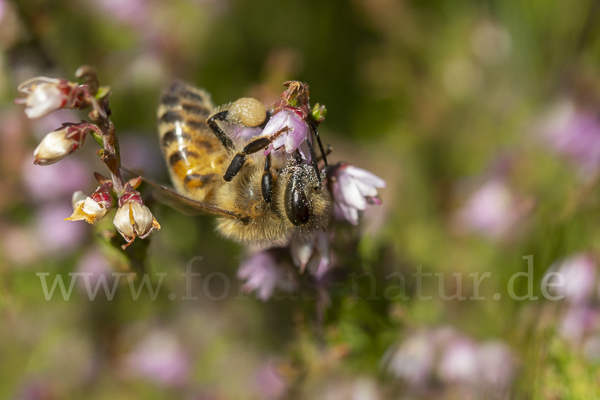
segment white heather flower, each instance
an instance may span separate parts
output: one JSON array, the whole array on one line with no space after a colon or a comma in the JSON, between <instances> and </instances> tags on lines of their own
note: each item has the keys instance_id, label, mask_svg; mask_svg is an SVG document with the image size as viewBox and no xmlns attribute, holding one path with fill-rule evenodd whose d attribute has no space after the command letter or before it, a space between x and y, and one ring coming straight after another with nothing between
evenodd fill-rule
<instances>
[{"instance_id":1,"label":"white heather flower","mask_svg":"<svg viewBox=\"0 0 600 400\"><path fill-rule=\"evenodd\" d=\"M345 219L355 225L358 223L358 211L364 211L368 204L381 204L378 194L377 188L385 188L385 181L373 174L367 171L348 164L340 163L330 169L329 175L334 202L334 214L339 218Z\"/></svg>"},{"instance_id":2,"label":"white heather flower","mask_svg":"<svg viewBox=\"0 0 600 400\"><path fill-rule=\"evenodd\" d=\"M90 128L90 123L83 122L78 124L66 123L60 128L46 135L34 151L34 163L38 165L50 165L59 161L76 150L83 146L85 139Z\"/></svg>"},{"instance_id":3,"label":"white heather flower","mask_svg":"<svg viewBox=\"0 0 600 400\"><path fill-rule=\"evenodd\" d=\"M297 113L292 110L287 109L283 109L273 116L266 125L260 136L265 137L276 137L266 151L267 154L273 150L284 148L286 153L291 153L298 149L309 135L310 131L307 123Z\"/></svg>"},{"instance_id":4,"label":"white heather flower","mask_svg":"<svg viewBox=\"0 0 600 400\"><path fill-rule=\"evenodd\" d=\"M120 206L115 215L113 222L119 232L129 244L137 237L144 239L149 236L154 229L160 230L160 226L155 218L149 208L144 205L138 192L133 189L131 185L127 182L123 195L119 200Z\"/></svg>"},{"instance_id":5,"label":"white heather flower","mask_svg":"<svg viewBox=\"0 0 600 400\"><path fill-rule=\"evenodd\" d=\"M40 165L51 165L61 160L77 148L74 141L65 137L65 131L59 130L47 134L34 151L34 156L35 158L34 163Z\"/></svg>"},{"instance_id":6,"label":"white heather flower","mask_svg":"<svg viewBox=\"0 0 600 400\"><path fill-rule=\"evenodd\" d=\"M112 197L110 192L112 187L112 182L108 182L99 187L90 197L85 196L84 192L78 191L73 194L72 201L74 212L70 217L64 220L73 221L84 220L91 224L95 224L96 221L104 217L110 208L112 203Z\"/></svg>"},{"instance_id":7,"label":"white heather flower","mask_svg":"<svg viewBox=\"0 0 600 400\"><path fill-rule=\"evenodd\" d=\"M133 241L138 236L143 239L149 235L154 227L153 224L155 220L150 210L142 204L130 201L125 203L120 207L115 215L113 222L122 236L129 242Z\"/></svg>"},{"instance_id":8,"label":"white heather flower","mask_svg":"<svg viewBox=\"0 0 600 400\"><path fill-rule=\"evenodd\" d=\"M55 79L44 77L35 77L23 82L18 88L19 91L27 94L27 98L15 100L15 104L26 104L25 112L28 118L33 119L39 118L51 112L59 109L65 106L69 98L69 92L71 88L64 79Z\"/></svg>"}]
</instances>

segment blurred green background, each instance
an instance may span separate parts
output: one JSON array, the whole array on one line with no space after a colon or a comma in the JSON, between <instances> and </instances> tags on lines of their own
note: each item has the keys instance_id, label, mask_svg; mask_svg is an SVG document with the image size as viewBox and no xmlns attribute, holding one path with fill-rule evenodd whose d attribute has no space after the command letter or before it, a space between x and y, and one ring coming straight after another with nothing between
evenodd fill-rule
<instances>
[{"instance_id":1,"label":"blurred green background","mask_svg":"<svg viewBox=\"0 0 600 400\"><path fill-rule=\"evenodd\" d=\"M0 360L0 398L17 399L392 399L479 399L483 398L600 399L598 284L595 271L598 251L600 132L598 99L600 76L600 6L598 1L455 1L361 0L345 1L127 0L0 0ZM333 247L336 267L324 284L297 273L300 288L293 294L281 293L265 302L243 295L235 274L244 249L215 235L211 217L188 218L156 203L152 208L163 229L151 235L145 267L149 274L166 273L156 301L146 292L135 302L122 284L111 302L101 295L91 302L77 283L69 302L57 295L46 302L37 273L49 273L48 282L74 271L103 273L131 271L127 259L104 238L112 217L94 227L66 222L73 190L94 191L93 172L108 173L95 157L93 143L52 167L32 166L33 150L43 135L66 122L85 118L84 112L64 111L30 122L14 101L19 83L35 75L70 78L82 63L96 66L102 84L112 86L110 104L126 164L141 168L157 181L168 182L154 126L160 90L175 77L208 89L217 105L250 95L270 104L277 100L287 79L309 82L312 101L327 105L328 115L320 130L325 142L334 146L330 160L350 162L387 180L380 206L367 210L360 227L342 226ZM584 302L543 300L540 287L544 274L554 262L583 253L591 266L582 282L591 284L571 291L588 293ZM517 301L508 297L507 284L516 272L527 272L528 255L533 255L533 293L539 301ZM445 300L435 293L475 295L471 273L492 273L479 287L484 300ZM188 288L181 274L196 256L192 268L203 276L192 282L198 301L180 300ZM404 275L407 300L388 296L394 271ZM413 275L421 265L423 272L445 274L424 279L423 292L434 298L419 301ZM509 350L500 360L474 354L491 341ZM222 276L230 283L230 293L219 302L206 296L206 288L216 296L224 291ZM517 294L526 293L528 281L516 279ZM493 384L476 374L488 368ZM208 281L203 278L213 272L223 273ZM451 274L463 274L459 285Z\"/></svg>"}]
</instances>

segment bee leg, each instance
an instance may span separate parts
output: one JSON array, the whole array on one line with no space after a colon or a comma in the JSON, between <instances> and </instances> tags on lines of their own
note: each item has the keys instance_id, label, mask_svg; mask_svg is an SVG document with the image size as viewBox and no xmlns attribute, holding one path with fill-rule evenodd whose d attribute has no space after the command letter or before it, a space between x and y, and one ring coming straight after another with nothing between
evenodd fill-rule
<instances>
[{"instance_id":1,"label":"bee leg","mask_svg":"<svg viewBox=\"0 0 600 400\"><path fill-rule=\"evenodd\" d=\"M316 124L312 121L308 121L310 122L311 129L315 136L321 153L322 158L326 167L328 164L326 156L327 155L322 144L322 142L320 138Z\"/></svg>"},{"instance_id":2,"label":"bee leg","mask_svg":"<svg viewBox=\"0 0 600 400\"><path fill-rule=\"evenodd\" d=\"M233 150L234 146L233 142L229 136L223 132L223 131L219 126L217 121L226 121L228 115L228 111L222 111L214 114L209 117L206 122L209 126L217 138L221 143L227 150Z\"/></svg>"},{"instance_id":3,"label":"bee leg","mask_svg":"<svg viewBox=\"0 0 600 400\"><path fill-rule=\"evenodd\" d=\"M311 161L317 177L319 184L318 183L318 187L319 189L322 185L320 174L320 171L317 163L317 159L311 143L310 142L309 138L306 138L305 141L308 147L311 157Z\"/></svg>"},{"instance_id":4,"label":"bee leg","mask_svg":"<svg viewBox=\"0 0 600 400\"><path fill-rule=\"evenodd\" d=\"M261 190L263 198L266 203L270 203L272 199L272 182L273 178L270 170L271 166L271 154L268 154L265 158L264 171L262 176L261 185Z\"/></svg>"},{"instance_id":5,"label":"bee leg","mask_svg":"<svg viewBox=\"0 0 600 400\"><path fill-rule=\"evenodd\" d=\"M223 177L225 181L231 181L233 178L239 171L245 162L248 155L252 154L261 150L267 147L274 139L266 137L262 137L252 141L245 146L243 150L235 155L232 161L228 167Z\"/></svg>"}]
</instances>

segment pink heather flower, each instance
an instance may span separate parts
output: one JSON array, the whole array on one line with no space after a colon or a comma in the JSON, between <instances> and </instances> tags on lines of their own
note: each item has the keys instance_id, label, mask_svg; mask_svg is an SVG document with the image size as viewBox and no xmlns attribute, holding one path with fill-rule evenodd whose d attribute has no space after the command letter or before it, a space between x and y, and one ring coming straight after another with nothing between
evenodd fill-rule
<instances>
[{"instance_id":1,"label":"pink heather flower","mask_svg":"<svg viewBox=\"0 0 600 400\"><path fill-rule=\"evenodd\" d=\"M269 299L277 287L286 290L291 290L291 285L287 275L283 272L283 267L278 265L272 251L266 250L252 255L241 263L237 273L238 279L246 280L243 289L247 292L256 291L259 299L265 301Z\"/></svg>"},{"instance_id":2,"label":"pink heather flower","mask_svg":"<svg viewBox=\"0 0 600 400\"><path fill-rule=\"evenodd\" d=\"M77 88L77 85L64 79L56 79L44 77L36 77L28 80L19 85L18 90L23 93L27 94L27 97L15 100L15 104L26 104L25 112L28 118L32 119L36 119L63 107L76 108L81 105L80 92Z\"/></svg>"},{"instance_id":3,"label":"pink heather flower","mask_svg":"<svg viewBox=\"0 0 600 400\"><path fill-rule=\"evenodd\" d=\"M72 123L64 123L62 127L46 135L34 151L34 163L38 165L50 165L59 161L76 150L82 147L92 124L85 122L76 124Z\"/></svg>"},{"instance_id":4,"label":"pink heather flower","mask_svg":"<svg viewBox=\"0 0 600 400\"><path fill-rule=\"evenodd\" d=\"M190 363L185 350L174 335L164 332L154 332L143 338L139 345L124 359L124 366L129 375L144 377L161 385L168 386L180 386L186 383L189 377Z\"/></svg>"},{"instance_id":5,"label":"pink heather flower","mask_svg":"<svg viewBox=\"0 0 600 400\"><path fill-rule=\"evenodd\" d=\"M555 295L564 295L567 300L574 304L580 305L586 302L592 293L596 285L596 264L593 259L589 254L579 253L558 261L550 267L550 271L556 272L562 275L564 282L564 286L550 286Z\"/></svg>"},{"instance_id":6,"label":"pink heather flower","mask_svg":"<svg viewBox=\"0 0 600 400\"><path fill-rule=\"evenodd\" d=\"M328 174L334 201L334 215L340 219L345 219L354 225L358 224L359 211L364 211L368 204L381 204L378 194L377 188L385 188L385 181L373 174L367 171L345 163L340 163L335 166L331 167Z\"/></svg>"},{"instance_id":7,"label":"pink heather flower","mask_svg":"<svg viewBox=\"0 0 600 400\"><path fill-rule=\"evenodd\" d=\"M64 220L73 221L83 220L91 224L95 224L99 219L103 218L111 207L113 198L111 194L112 186L113 186L112 182L107 182L98 187L90 197L87 197L83 192L78 191L73 194L72 203L74 211L70 217Z\"/></svg>"},{"instance_id":8,"label":"pink heather flower","mask_svg":"<svg viewBox=\"0 0 600 400\"><path fill-rule=\"evenodd\" d=\"M291 153L298 149L309 135L310 131L309 127L302 117L292 110L288 109L282 109L271 118L262 132L261 136L266 137L276 137L265 152L267 154L274 150L284 148L286 153Z\"/></svg>"},{"instance_id":9,"label":"pink heather flower","mask_svg":"<svg viewBox=\"0 0 600 400\"><path fill-rule=\"evenodd\" d=\"M123 196L119 200L119 208L116 213L113 222L119 232L128 243L126 246L133 242L136 237L143 239L147 238L154 229L159 230L161 226L153 216L151 212L143 203L139 193L128 183L126 183Z\"/></svg>"}]
</instances>

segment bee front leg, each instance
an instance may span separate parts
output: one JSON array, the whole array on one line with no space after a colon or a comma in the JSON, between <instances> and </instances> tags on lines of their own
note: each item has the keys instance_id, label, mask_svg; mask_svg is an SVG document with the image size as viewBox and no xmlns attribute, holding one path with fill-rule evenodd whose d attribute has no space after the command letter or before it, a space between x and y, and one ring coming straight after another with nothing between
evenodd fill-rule
<instances>
[{"instance_id":1,"label":"bee front leg","mask_svg":"<svg viewBox=\"0 0 600 400\"><path fill-rule=\"evenodd\" d=\"M272 199L272 183L273 179L271 171L270 172L271 166L271 154L268 154L265 158L264 172L263 173L261 183L261 190L263 198L266 203L270 203Z\"/></svg>"},{"instance_id":2,"label":"bee front leg","mask_svg":"<svg viewBox=\"0 0 600 400\"><path fill-rule=\"evenodd\" d=\"M273 139L266 137L262 137L252 141L245 146L243 150L235 155L232 161L226 171L223 177L225 181L231 181L235 175L239 172L246 160L248 155L252 154L265 148L269 146Z\"/></svg>"},{"instance_id":3,"label":"bee front leg","mask_svg":"<svg viewBox=\"0 0 600 400\"><path fill-rule=\"evenodd\" d=\"M228 115L229 111L222 111L214 114L209 117L206 122L209 126L217 138L221 143L227 150L233 150L234 146L233 142L229 136L222 131L218 124L218 120L222 122L227 120Z\"/></svg>"}]
</instances>

